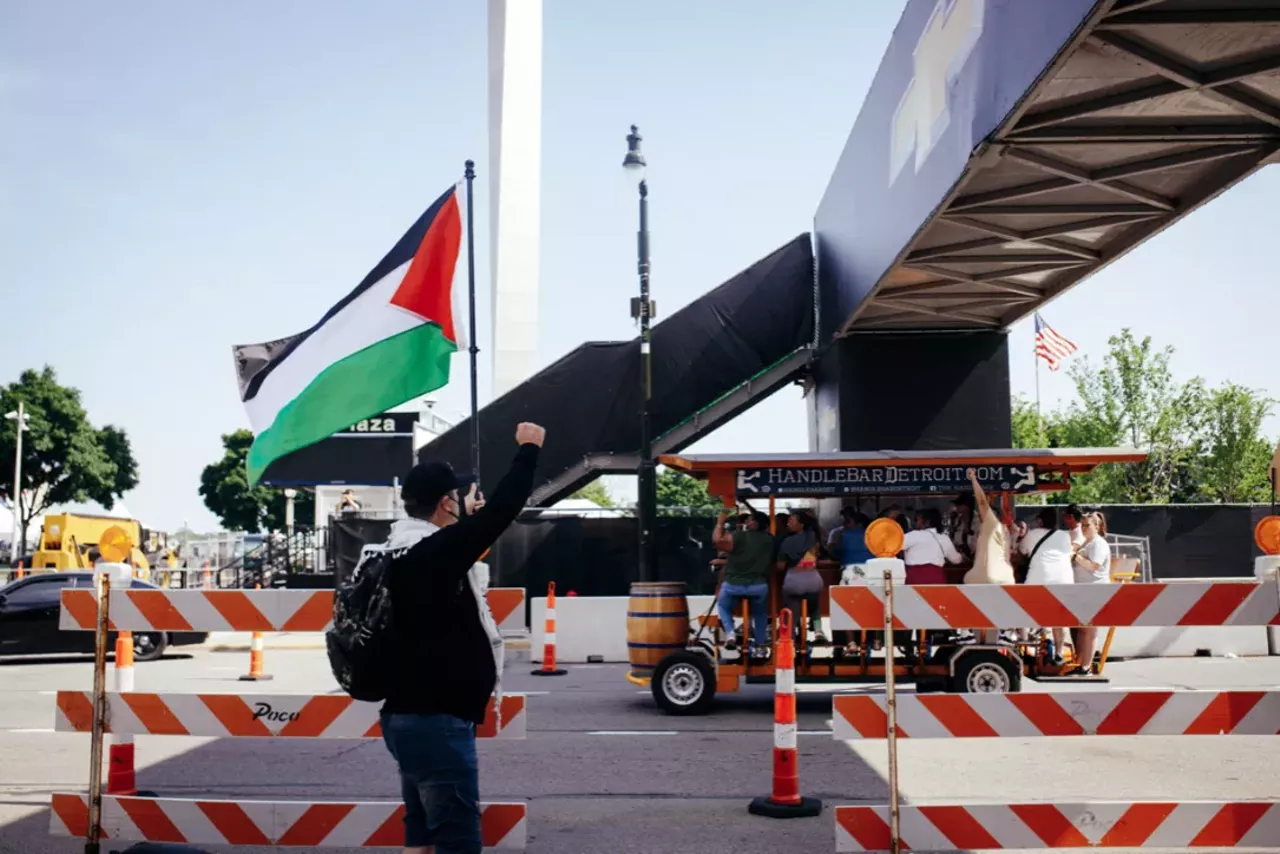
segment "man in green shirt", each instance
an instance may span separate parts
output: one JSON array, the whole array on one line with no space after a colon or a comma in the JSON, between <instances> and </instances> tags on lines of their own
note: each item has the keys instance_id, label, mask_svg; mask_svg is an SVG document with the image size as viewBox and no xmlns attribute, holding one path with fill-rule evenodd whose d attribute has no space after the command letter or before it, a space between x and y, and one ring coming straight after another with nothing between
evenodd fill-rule
<instances>
[{"instance_id":1,"label":"man in green shirt","mask_svg":"<svg viewBox=\"0 0 1280 854\"><path fill-rule=\"evenodd\" d=\"M762 655L767 640L769 576L774 554L774 541L768 530L768 516L757 511L750 515L744 529L729 534L724 531L724 525L729 513L723 512L719 515L713 535L713 544L718 550L727 554L723 583L720 588L717 604L719 618L727 639L725 646L727 650L736 650L733 615L735 606L742 600L748 601L752 625L751 656Z\"/></svg>"}]
</instances>

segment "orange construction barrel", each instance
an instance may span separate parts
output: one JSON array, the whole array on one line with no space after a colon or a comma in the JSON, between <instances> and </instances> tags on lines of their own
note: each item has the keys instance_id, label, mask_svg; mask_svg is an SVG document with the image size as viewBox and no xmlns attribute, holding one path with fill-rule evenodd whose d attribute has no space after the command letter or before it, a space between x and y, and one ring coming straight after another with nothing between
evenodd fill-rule
<instances>
[{"instance_id":1,"label":"orange construction barrel","mask_svg":"<svg viewBox=\"0 0 1280 854\"><path fill-rule=\"evenodd\" d=\"M685 584L681 582L632 582L627 617L627 641L632 676L649 679L659 661L672 652L686 648L689 638L690 626Z\"/></svg>"}]
</instances>

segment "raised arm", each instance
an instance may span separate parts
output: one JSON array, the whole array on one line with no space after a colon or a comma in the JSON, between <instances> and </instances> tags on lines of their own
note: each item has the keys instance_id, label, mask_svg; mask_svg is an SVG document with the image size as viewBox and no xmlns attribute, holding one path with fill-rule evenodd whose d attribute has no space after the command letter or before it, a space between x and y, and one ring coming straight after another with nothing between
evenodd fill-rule
<instances>
[{"instance_id":1,"label":"raised arm","mask_svg":"<svg viewBox=\"0 0 1280 854\"><path fill-rule=\"evenodd\" d=\"M974 468L970 468L966 471L973 489L977 506L977 515L981 515L986 513L990 506L986 496L980 485Z\"/></svg>"},{"instance_id":2,"label":"raised arm","mask_svg":"<svg viewBox=\"0 0 1280 854\"><path fill-rule=\"evenodd\" d=\"M724 524L728 516L728 511L722 510L718 516L712 537L713 544L716 549L727 553L732 552L733 546L733 540L732 535L724 533Z\"/></svg>"},{"instance_id":3,"label":"raised arm","mask_svg":"<svg viewBox=\"0 0 1280 854\"><path fill-rule=\"evenodd\" d=\"M519 447L510 468L489 497L474 513L462 516L457 522L440 530L411 549L406 557L413 561L417 549L443 548L457 553L461 559L455 565L441 569L451 574L439 576L447 584L458 583L471 567L510 525L525 506L532 491L534 474L545 431L537 425L522 424L517 428L516 437Z\"/></svg>"}]
</instances>

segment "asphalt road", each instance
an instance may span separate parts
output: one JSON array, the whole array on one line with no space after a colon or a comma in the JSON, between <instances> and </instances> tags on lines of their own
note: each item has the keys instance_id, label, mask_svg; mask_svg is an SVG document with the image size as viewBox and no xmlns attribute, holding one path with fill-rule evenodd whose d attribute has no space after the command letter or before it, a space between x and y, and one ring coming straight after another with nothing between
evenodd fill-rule
<instances>
[{"instance_id":1,"label":"asphalt road","mask_svg":"<svg viewBox=\"0 0 1280 854\"><path fill-rule=\"evenodd\" d=\"M781 821L748 815L749 799L770 791L771 688L757 685L723 699L712 716L681 719L660 714L647 693L624 681L621 665L569 665L566 676L544 679L529 676L530 664L512 662L504 682L507 690L531 693L527 741L480 741L482 794L486 799L528 801L530 854L821 852L834 850L833 805L887 802L885 742L840 743L830 737L831 693L799 687L800 774L802 793L821 798L827 808L819 818ZM908 740L900 744L901 789L907 802L1007 802L1011 800L1280 798L1280 739L1259 737L1115 738ZM394 767L380 742L139 737L137 741L139 786L165 795L328 800L397 798ZM54 693L58 688L92 688L89 661L29 660L0 663L0 853L82 852L84 843L48 837L48 798L54 790L83 791L88 769L88 735L52 733ZM266 664L275 681L255 684L236 681L247 665L247 654L198 650L136 667L137 691L326 693L337 690L320 650L268 650ZM1112 687L1280 688L1280 658L1160 660L1109 664Z\"/></svg>"}]
</instances>

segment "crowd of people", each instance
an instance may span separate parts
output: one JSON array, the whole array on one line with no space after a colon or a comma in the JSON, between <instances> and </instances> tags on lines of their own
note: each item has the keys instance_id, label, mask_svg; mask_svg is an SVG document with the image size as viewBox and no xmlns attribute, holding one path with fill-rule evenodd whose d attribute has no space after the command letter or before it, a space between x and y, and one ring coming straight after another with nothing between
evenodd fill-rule
<instances>
[{"instance_id":1,"label":"crowd of people","mask_svg":"<svg viewBox=\"0 0 1280 854\"><path fill-rule=\"evenodd\" d=\"M1018 521L1006 526L970 470L972 491L954 498L947 517L934 505L911 509L895 504L880 511L877 518L892 519L904 529L901 558L905 567L904 584L944 584L960 575L963 583L1026 584L1110 583L1111 558L1105 519L1100 512L1086 512L1072 503L1060 511L1050 506L1039 508L1030 523ZM767 658L768 602L771 577L781 574L781 606L792 610L796 632L801 631L799 615L807 612L814 643L827 643L821 626L821 598L826 582L819 570L820 562L841 566L840 584L868 583L867 566L872 557L865 534L873 519L855 507L844 507L840 523L824 535L814 514L806 509L777 514L772 534L768 515L756 511L739 515L732 523L728 514L721 514L712 537L724 570L716 605L721 625L732 628L734 614L746 599L753 624L747 654L754 658ZM1071 630L1077 666L1066 675L1092 674L1098 629L1081 626ZM1064 664L1065 628L1053 628L1050 656L1056 665ZM726 648L735 652L741 640L729 631ZM1000 633L989 629L982 639L992 643ZM1028 629L1016 629L1020 640L1029 640ZM947 566L954 567L949 580Z\"/></svg>"}]
</instances>

